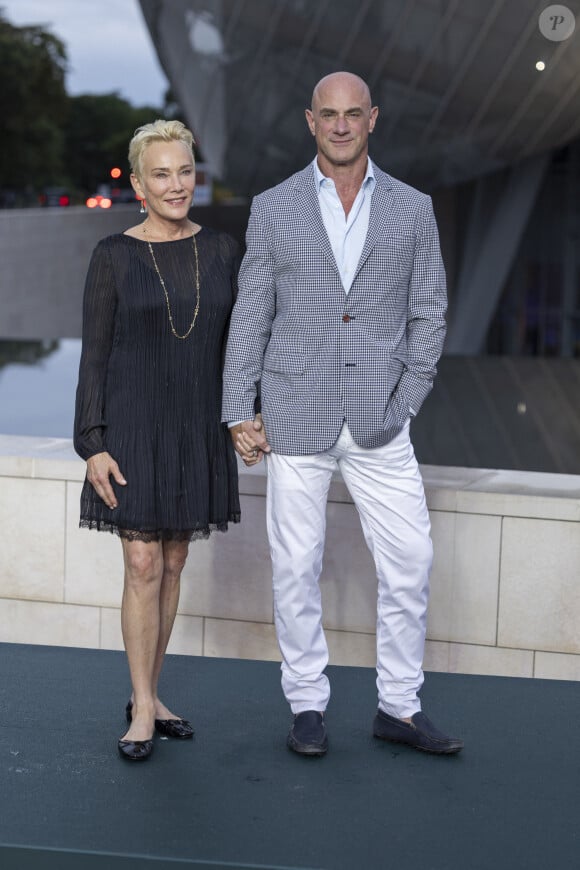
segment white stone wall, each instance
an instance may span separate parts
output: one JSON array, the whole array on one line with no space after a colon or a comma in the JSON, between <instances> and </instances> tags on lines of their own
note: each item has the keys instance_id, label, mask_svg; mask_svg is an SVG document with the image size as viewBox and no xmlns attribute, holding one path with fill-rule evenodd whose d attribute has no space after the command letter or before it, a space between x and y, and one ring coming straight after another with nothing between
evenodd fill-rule
<instances>
[{"instance_id":1,"label":"white stone wall","mask_svg":"<svg viewBox=\"0 0 580 870\"><path fill-rule=\"evenodd\" d=\"M580 680L580 476L425 466L423 471L432 523L435 559L432 577L425 666L427 670ZM122 561L119 541L114 535L78 530L78 506L85 465L75 455L69 440L0 436L0 641L122 649L119 611L122 585ZM253 469L239 468L243 523L192 545L183 578L181 600L170 653L280 660L274 629L269 554L265 530L265 482L263 465ZM321 584L331 664L374 666L376 586L373 567L349 494L340 480L334 481L330 492L326 554Z\"/></svg>"}]
</instances>

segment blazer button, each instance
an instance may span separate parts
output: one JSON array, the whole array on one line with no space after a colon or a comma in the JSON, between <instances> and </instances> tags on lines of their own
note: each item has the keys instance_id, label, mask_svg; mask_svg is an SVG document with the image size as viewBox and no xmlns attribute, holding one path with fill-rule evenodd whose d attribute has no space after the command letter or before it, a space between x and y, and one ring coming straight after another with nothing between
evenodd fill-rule
<instances>
[{"instance_id":1,"label":"blazer button","mask_svg":"<svg viewBox=\"0 0 580 870\"><path fill-rule=\"evenodd\" d=\"M344 314L342 318L342 320L345 324L346 323L350 322L351 318L348 314Z\"/></svg>"}]
</instances>

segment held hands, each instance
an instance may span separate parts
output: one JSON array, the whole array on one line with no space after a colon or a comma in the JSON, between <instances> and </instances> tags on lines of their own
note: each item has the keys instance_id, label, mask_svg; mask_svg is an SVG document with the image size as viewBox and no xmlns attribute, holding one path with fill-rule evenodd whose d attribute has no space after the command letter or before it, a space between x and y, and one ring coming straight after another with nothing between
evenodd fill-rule
<instances>
[{"instance_id":1,"label":"held hands","mask_svg":"<svg viewBox=\"0 0 580 870\"><path fill-rule=\"evenodd\" d=\"M116 462L108 452L101 452L90 457L87 461L87 478L92 485L96 492L109 508L113 509L119 506L110 482L110 476L112 475L115 481L122 486L126 485L126 481L122 475Z\"/></svg>"},{"instance_id":2,"label":"held hands","mask_svg":"<svg viewBox=\"0 0 580 870\"><path fill-rule=\"evenodd\" d=\"M261 461L264 453L269 453L271 449L267 441L261 415L258 413L253 420L246 420L230 428L230 432L235 449L247 466L253 466Z\"/></svg>"}]
</instances>

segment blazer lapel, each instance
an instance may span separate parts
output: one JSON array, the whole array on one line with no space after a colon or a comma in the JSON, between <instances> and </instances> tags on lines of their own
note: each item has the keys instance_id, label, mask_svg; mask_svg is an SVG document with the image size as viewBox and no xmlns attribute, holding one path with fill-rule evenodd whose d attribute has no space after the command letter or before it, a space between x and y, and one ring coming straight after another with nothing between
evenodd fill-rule
<instances>
[{"instance_id":1,"label":"blazer lapel","mask_svg":"<svg viewBox=\"0 0 580 870\"><path fill-rule=\"evenodd\" d=\"M389 176L373 164L373 169L376 181L375 187L372 195L367 234L353 280L354 281L380 237L389 232L391 224L391 217L393 213L393 199L392 186Z\"/></svg>"},{"instance_id":2,"label":"blazer lapel","mask_svg":"<svg viewBox=\"0 0 580 870\"><path fill-rule=\"evenodd\" d=\"M392 183L388 175L381 170L373 163L376 184L372 195L367 234L353 280L354 281L380 237L391 231L392 227L393 205ZM316 189L313 166L308 166L298 176L295 190L297 207L314 239L319 245L325 256L340 279L340 275L322 218L319 201Z\"/></svg>"},{"instance_id":3,"label":"blazer lapel","mask_svg":"<svg viewBox=\"0 0 580 870\"><path fill-rule=\"evenodd\" d=\"M310 166L300 173L296 187L296 196L297 206L314 240L320 247L330 264L339 276L339 272L326 230L323 223L319 200L316 189L316 184L313 167Z\"/></svg>"}]
</instances>

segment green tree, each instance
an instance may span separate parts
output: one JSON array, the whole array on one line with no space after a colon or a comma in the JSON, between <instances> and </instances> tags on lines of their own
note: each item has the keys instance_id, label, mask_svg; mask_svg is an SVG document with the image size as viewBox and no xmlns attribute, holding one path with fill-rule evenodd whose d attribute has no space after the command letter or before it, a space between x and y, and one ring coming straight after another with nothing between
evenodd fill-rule
<instances>
[{"instance_id":1,"label":"green tree","mask_svg":"<svg viewBox=\"0 0 580 870\"><path fill-rule=\"evenodd\" d=\"M124 171L121 181L122 186L129 186L128 145L137 127L163 116L162 109L153 107L134 107L115 92L101 95L83 95L69 98L69 111L65 137L65 157L67 172L75 185L86 193L94 193L99 184L110 181L109 174L111 168L116 165Z\"/></svg>"},{"instance_id":2,"label":"green tree","mask_svg":"<svg viewBox=\"0 0 580 870\"><path fill-rule=\"evenodd\" d=\"M62 132L66 119L68 104L65 86L67 59L65 48L61 40L41 26L29 26L17 27L10 24L0 8L0 114L3 124L2 146L0 150L0 187L21 190L27 188L39 188L49 183L58 183L63 180L62 148L63 138Z\"/></svg>"},{"instance_id":3,"label":"green tree","mask_svg":"<svg viewBox=\"0 0 580 870\"><path fill-rule=\"evenodd\" d=\"M16 191L19 197L12 204L26 204L20 197L25 190L30 192L30 204L37 204L35 195L45 186L67 186L78 199L95 192L99 185L110 181L110 169L116 165L123 170L120 186L130 187L127 154L128 144L136 128L160 117L176 117L180 112L169 90L166 95L164 107L134 107L116 92L99 95L68 96L65 87L67 60L66 50L62 41L40 25L19 27L10 24L0 6L0 114L4 124L0 160L0 204L3 192Z\"/></svg>"}]
</instances>

